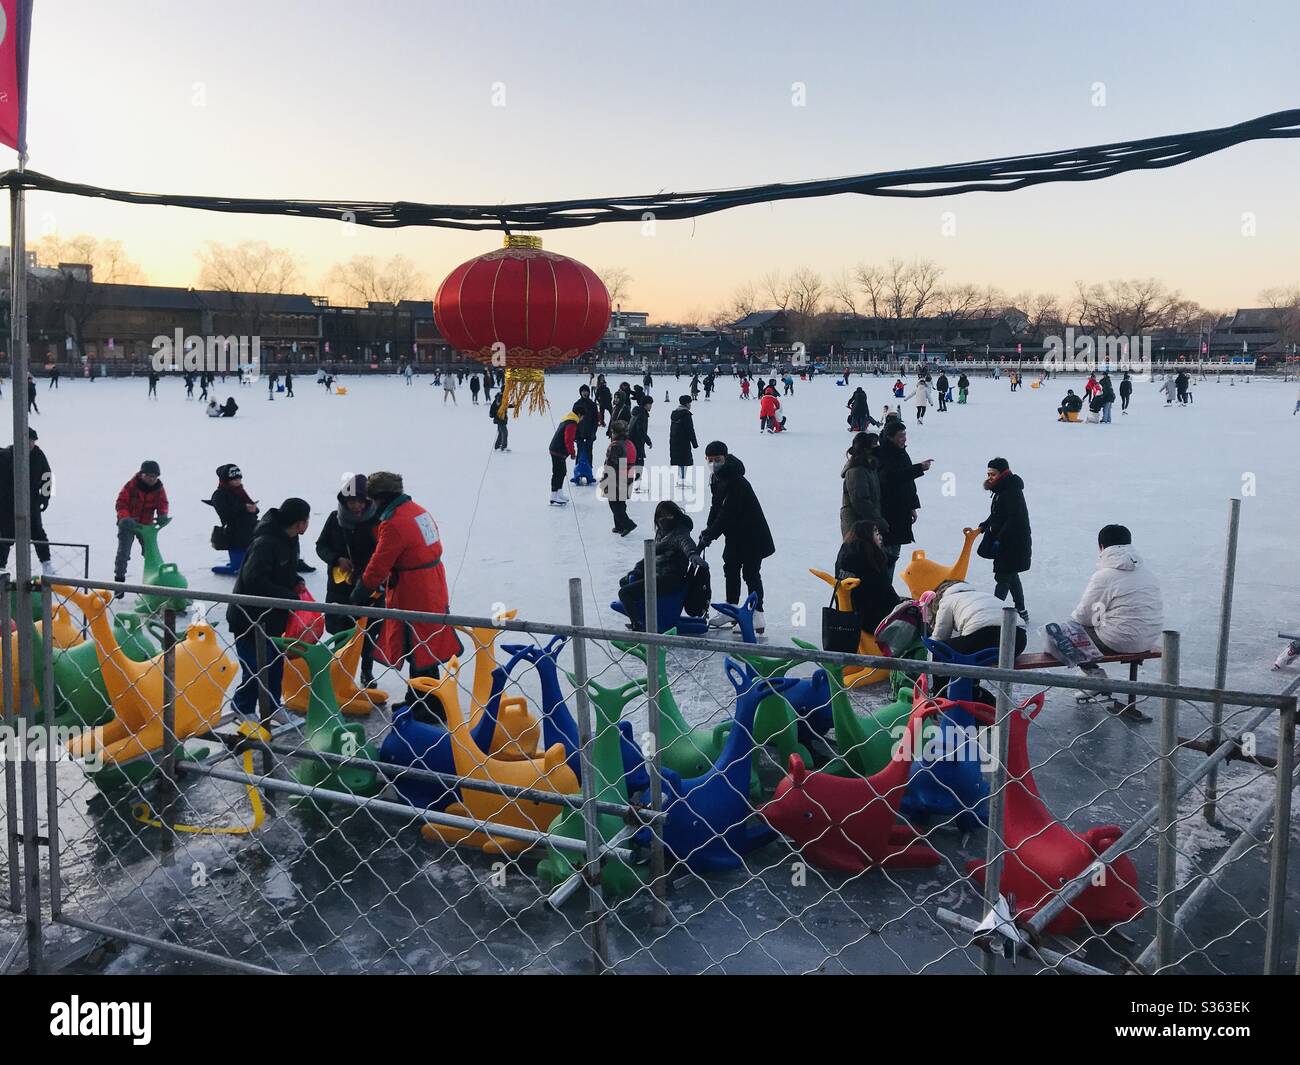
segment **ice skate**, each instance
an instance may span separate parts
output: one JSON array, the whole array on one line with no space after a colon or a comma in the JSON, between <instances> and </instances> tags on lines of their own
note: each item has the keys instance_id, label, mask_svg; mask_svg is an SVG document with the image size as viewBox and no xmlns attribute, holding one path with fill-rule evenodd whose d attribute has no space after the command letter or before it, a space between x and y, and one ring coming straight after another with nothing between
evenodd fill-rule
<instances>
[{"instance_id":1,"label":"ice skate","mask_svg":"<svg viewBox=\"0 0 1300 1065\"><path fill-rule=\"evenodd\" d=\"M557 490L551 493L549 501L550 505L560 507L566 506L568 502L562 491Z\"/></svg>"},{"instance_id":2,"label":"ice skate","mask_svg":"<svg viewBox=\"0 0 1300 1065\"><path fill-rule=\"evenodd\" d=\"M1287 646L1278 656L1271 668L1275 671L1281 670L1286 668L1293 664L1300 655L1300 647L1293 643Z\"/></svg>"},{"instance_id":3,"label":"ice skate","mask_svg":"<svg viewBox=\"0 0 1300 1065\"><path fill-rule=\"evenodd\" d=\"M756 610L753 615L753 622L754 630L756 635L763 635L765 632L765 620L764 613L760 610Z\"/></svg>"}]
</instances>

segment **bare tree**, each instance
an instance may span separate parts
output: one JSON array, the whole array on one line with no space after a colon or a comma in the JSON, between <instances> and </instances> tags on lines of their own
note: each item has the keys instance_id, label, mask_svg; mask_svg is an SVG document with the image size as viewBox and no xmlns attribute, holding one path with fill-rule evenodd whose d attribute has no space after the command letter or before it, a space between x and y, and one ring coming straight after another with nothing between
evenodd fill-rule
<instances>
[{"instance_id":1,"label":"bare tree","mask_svg":"<svg viewBox=\"0 0 1300 1065\"><path fill-rule=\"evenodd\" d=\"M759 291L768 305L768 309L785 310L789 308L794 294L791 282L786 279L780 270L773 270L761 278L759 285Z\"/></svg>"},{"instance_id":2,"label":"bare tree","mask_svg":"<svg viewBox=\"0 0 1300 1065\"><path fill-rule=\"evenodd\" d=\"M826 290L823 278L809 267L800 267L792 273L787 284L789 295L788 311L803 319L813 319L822 313Z\"/></svg>"},{"instance_id":3,"label":"bare tree","mask_svg":"<svg viewBox=\"0 0 1300 1065\"><path fill-rule=\"evenodd\" d=\"M1091 285L1077 281L1073 313L1080 326L1096 333L1115 336L1140 335L1169 326L1182 299L1178 292L1169 290L1155 278L1115 280Z\"/></svg>"},{"instance_id":4,"label":"bare tree","mask_svg":"<svg viewBox=\"0 0 1300 1065\"><path fill-rule=\"evenodd\" d=\"M325 286L330 295L341 297L340 302L366 306L373 303L395 305L405 300L416 299L428 291L427 281L410 260L399 254L381 264L371 256L359 256L334 266L325 276Z\"/></svg>"},{"instance_id":5,"label":"bare tree","mask_svg":"<svg viewBox=\"0 0 1300 1065\"><path fill-rule=\"evenodd\" d=\"M854 270L854 280L863 297L864 311L874 318L883 317L882 312L885 308L886 273L878 267L860 263Z\"/></svg>"},{"instance_id":6,"label":"bare tree","mask_svg":"<svg viewBox=\"0 0 1300 1065\"><path fill-rule=\"evenodd\" d=\"M633 279L629 271L625 267L604 266L596 269L597 275L605 286L609 296L611 306L618 307L630 298L630 286Z\"/></svg>"},{"instance_id":7,"label":"bare tree","mask_svg":"<svg viewBox=\"0 0 1300 1065\"><path fill-rule=\"evenodd\" d=\"M201 265L199 283L201 287L226 294L230 300L231 309L240 321L249 336L261 335L263 323L276 312L282 298L298 280L297 264L288 249L271 247L266 241L246 241L230 246L210 241L204 251L198 253Z\"/></svg>"},{"instance_id":8,"label":"bare tree","mask_svg":"<svg viewBox=\"0 0 1300 1065\"><path fill-rule=\"evenodd\" d=\"M95 286L102 284L144 284L147 278L141 268L128 257L118 240L102 240L86 233L67 238L49 235L34 244L33 251L37 265L58 271L57 276L41 278L35 287L37 299L47 304L58 324L72 341L79 356L85 356L85 333L90 320L102 306L103 292Z\"/></svg>"},{"instance_id":9,"label":"bare tree","mask_svg":"<svg viewBox=\"0 0 1300 1065\"><path fill-rule=\"evenodd\" d=\"M846 269L841 271L830 280L828 290L834 306L841 307L845 313L857 315L858 311L859 292L852 273Z\"/></svg>"},{"instance_id":10,"label":"bare tree","mask_svg":"<svg viewBox=\"0 0 1300 1065\"><path fill-rule=\"evenodd\" d=\"M1300 284L1287 287L1277 287L1264 290L1260 295L1261 302L1272 311L1271 317L1280 342L1284 345L1295 345L1300 342Z\"/></svg>"}]
</instances>

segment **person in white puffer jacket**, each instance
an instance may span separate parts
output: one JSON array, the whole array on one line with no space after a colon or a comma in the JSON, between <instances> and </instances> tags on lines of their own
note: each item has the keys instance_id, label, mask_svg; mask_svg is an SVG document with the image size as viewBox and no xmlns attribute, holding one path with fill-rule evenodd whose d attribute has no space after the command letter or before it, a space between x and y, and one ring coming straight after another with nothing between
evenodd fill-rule
<instances>
[{"instance_id":1,"label":"person in white puffer jacket","mask_svg":"<svg viewBox=\"0 0 1300 1065\"><path fill-rule=\"evenodd\" d=\"M925 593L920 600L924 616L931 621L931 638L946 644L959 654L968 655L987 648L998 648L1003 609L1006 604L991 592L979 589L963 581L949 580L941 583L933 593ZM1016 653L1020 654L1026 646L1027 636L1024 620L1017 617Z\"/></svg>"},{"instance_id":2,"label":"person in white puffer jacket","mask_svg":"<svg viewBox=\"0 0 1300 1065\"><path fill-rule=\"evenodd\" d=\"M1150 569L1132 547L1130 530L1120 525L1107 525L1099 531L1098 542L1100 552L1096 569L1071 617L1083 626L1104 654L1141 652L1158 647L1163 626L1163 604L1160 587Z\"/></svg>"},{"instance_id":3,"label":"person in white puffer jacket","mask_svg":"<svg viewBox=\"0 0 1300 1065\"><path fill-rule=\"evenodd\" d=\"M1163 602L1160 587L1150 569L1132 547L1131 531L1121 525L1106 525L1098 534L1099 557L1097 567L1071 617L1083 626L1102 654L1135 653L1158 647L1163 626ZM1106 701L1114 711L1124 705L1105 692L1084 692L1077 697L1079 702ZM1094 662L1080 666L1088 675L1106 677L1105 670Z\"/></svg>"}]
</instances>

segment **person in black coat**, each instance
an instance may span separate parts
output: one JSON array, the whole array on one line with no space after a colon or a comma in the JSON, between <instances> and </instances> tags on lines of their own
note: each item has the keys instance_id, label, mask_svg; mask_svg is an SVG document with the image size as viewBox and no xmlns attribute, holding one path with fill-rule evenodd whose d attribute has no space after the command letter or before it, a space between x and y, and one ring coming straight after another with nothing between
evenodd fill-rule
<instances>
[{"instance_id":1,"label":"person in black coat","mask_svg":"<svg viewBox=\"0 0 1300 1065\"><path fill-rule=\"evenodd\" d=\"M596 402L591 398L589 385L581 385L579 398L572 407L573 412L580 416L576 432L575 443L578 459L585 458L588 465L592 465L594 442L596 438L600 413Z\"/></svg>"},{"instance_id":2,"label":"person in black coat","mask_svg":"<svg viewBox=\"0 0 1300 1065\"><path fill-rule=\"evenodd\" d=\"M705 449L707 461L712 471L711 486L711 504L706 527L699 537L700 551L721 537L726 539L723 555L726 601L734 606L739 603L742 578L748 592L756 595L754 622L756 631L764 630L761 562L776 552L766 517L751 485L745 476L745 465L735 456L728 453L725 442L713 441ZM732 625L731 618L719 617L709 623L714 627Z\"/></svg>"},{"instance_id":3,"label":"person in black coat","mask_svg":"<svg viewBox=\"0 0 1300 1065\"><path fill-rule=\"evenodd\" d=\"M204 502L214 508L220 524L225 532L228 548L232 554L232 561L238 560L251 544L257 524L258 506L243 486L242 470L236 464L228 463L215 468L219 483L209 499Z\"/></svg>"},{"instance_id":4,"label":"person in black coat","mask_svg":"<svg viewBox=\"0 0 1300 1065\"><path fill-rule=\"evenodd\" d=\"M1121 402L1121 410L1122 414L1126 414L1128 409L1133 388L1129 373L1124 372L1118 389Z\"/></svg>"},{"instance_id":5,"label":"person in black coat","mask_svg":"<svg viewBox=\"0 0 1300 1065\"><path fill-rule=\"evenodd\" d=\"M685 589L691 557L696 554L696 546L690 534L693 527L693 520L674 502L662 501L656 506L654 514L654 558L657 595L662 596L676 595ZM644 611L645 590L644 565L643 559L621 580L618 597L631 619ZM633 629L644 629L633 622Z\"/></svg>"},{"instance_id":6,"label":"person in black coat","mask_svg":"<svg viewBox=\"0 0 1300 1065\"><path fill-rule=\"evenodd\" d=\"M928 459L920 463L913 463L906 449L907 438L905 425L899 420L887 419L881 433L881 446L875 451L881 495L881 514L887 524L883 539L883 550L890 562L890 575L891 579L903 545L914 542L913 529L920 503L915 483L930 467L933 460Z\"/></svg>"},{"instance_id":7,"label":"person in black coat","mask_svg":"<svg viewBox=\"0 0 1300 1065\"><path fill-rule=\"evenodd\" d=\"M1067 395L1063 399L1058 409L1058 421L1067 421L1067 414L1077 414L1082 408L1083 402L1081 398L1076 395L1072 389L1067 389Z\"/></svg>"},{"instance_id":8,"label":"person in black coat","mask_svg":"<svg viewBox=\"0 0 1300 1065\"><path fill-rule=\"evenodd\" d=\"M670 463L678 468L680 480L685 483L687 469L694 465L693 450L699 446L695 434L691 409L692 399L690 395L681 395L679 399L679 407L673 411L670 417L669 449L670 455Z\"/></svg>"},{"instance_id":9,"label":"person in black coat","mask_svg":"<svg viewBox=\"0 0 1300 1065\"><path fill-rule=\"evenodd\" d=\"M890 562L883 549L883 538L878 526L872 521L857 521L846 533L836 559L835 572L836 579L857 578L860 582L851 594L854 608L858 615L861 630L872 635L879 625L902 600L892 585Z\"/></svg>"},{"instance_id":10,"label":"person in black coat","mask_svg":"<svg viewBox=\"0 0 1300 1065\"><path fill-rule=\"evenodd\" d=\"M636 449L637 457L638 477L646 462L646 454L653 444L648 432L648 421L654 398L646 394L642 394L633 410L628 426L628 438Z\"/></svg>"},{"instance_id":11,"label":"person in black coat","mask_svg":"<svg viewBox=\"0 0 1300 1065\"><path fill-rule=\"evenodd\" d=\"M595 392L595 400L598 410L598 424L606 427L608 419L612 416L612 406L613 396L606 382L604 375L598 375Z\"/></svg>"},{"instance_id":12,"label":"person in black coat","mask_svg":"<svg viewBox=\"0 0 1300 1065\"><path fill-rule=\"evenodd\" d=\"M947 410L947 396L949 388L949 382L946 374L940 373L936 381L936 388L938 396L938 410L942 412Z\"/></svg>"},{"instance_id":13,"label":"person in black coat","mask_svg":"<svg viewBox=\"0 0 1300 1065\"><path fill-rule=\"evenodd\" d=\"M989 461L984 488L992 493L989 517L978 526L984 535L977 549L977 555L992 561L996 584L994 594L1004 600L1010 591L1015 606L1022 619L1029 621L1019 574L1031 568L1032 542L1029 516L1024 496L1024 481L1011 471L1005 458L998 457Z\"/></svg>"},{"instance_id":14,"label":"person in black coat","mask_svg":"<svg viewBox=\"0 0 1300 1065\"><path fill-rule=\"evenodd\" d=\"M367 496L367 476L359 474L351 476L337 496L338 507L328 515L315 544L316 554L326 565L327 576L326 603L349 603L359 576L365 571L376 546L379 518L375 502ZM373 687L373 641L368 635L362 646L360 677L362 687ZM359 620L344 615L326 614L325 627L329 633L343 632L357 624Z\"/></svg>"},{"instance_id":15,"label":"person in black coat","mask_svg":"<svg viewBox=\"0 0 1300 1065\"><path fill-rule=\"evenodd\" d=\"M863 389L859 386L855 389L846 405L850 412L848 420L849 430L855 432L865 432L869 424L880 427L880 423L870 416L868 399Z\"/></svg>"},{"instance_id":16,"label":"person in black coat","mask_svg":"<svg viewBox=\"0 0 1300 1065\"><path fill-rule=\"evenodd\" d=\"M52 497L53 476L47 457L37 443L38 435L35 429L29 428L29 496L30 534L37 557L47 575L53 572L48 536L43 526L43 513L47 508ZM10 550L15 534L15 498L13 474L13 447L0 448L0 569L8 565Z\"/></svg>"},{"instance_id":17,"label":"person in black coat","mask_svg":"<svg viewBox=\"0 0 1300 1065\"><path fill-rule=\"evenodd\" d=\"M234 594L297 600L304 586L299 575L299 538L309 526L310 506L304 499L292 497L267 513L257 525L253 540L246 553L233 589ZM227 623L235 639L236 651L241 667L241 681L231 702L237 712L247 717L257 717L259 683L268 691L272 708L280 703L283 677L283 655L273 643L267 642L265 664L259 682L256 631L259 626L266 636L283 636L288 622L288 611L280 608L249 611L239 603L232 603L227 609Z\"/></svg>"}]
</instances>

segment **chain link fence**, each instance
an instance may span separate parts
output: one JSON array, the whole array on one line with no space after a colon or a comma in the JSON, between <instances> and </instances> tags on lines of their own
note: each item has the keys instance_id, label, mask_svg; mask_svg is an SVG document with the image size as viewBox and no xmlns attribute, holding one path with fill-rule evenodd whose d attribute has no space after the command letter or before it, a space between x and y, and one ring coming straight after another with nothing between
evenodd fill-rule
<instances>
[{"instance_id":1,"label":"chain link fence","mask_svg":"<svg viewBox=\"0 0 1300 1065\"><path fill-rule=\"evenodd\" d=\"M0 968L52 969L87 941L110 946L99 969L170 972L892 972L1278 972L1290 953L1285 942L1296 712L1295 688L1267 695L1179 685L1177 633L1166 633L1159 681L1102 679L1063 669L1015 671L1008 620L997 665L888 659L734 639L587 628L575 579L567 625L357 608L59 577L39 586L33 717L21 718L12 636L2 649L6 733ZM1075 702L1076 694L1107 691L1156 713L1150 725ZM454 626L462 653L433 667L444 626ZM409 653L405 670L381 664L396 646ZM660 615L652 580L645 616ZM1212 810L1205 782L1217 771Z\"/></svg>"}]
</instances>

